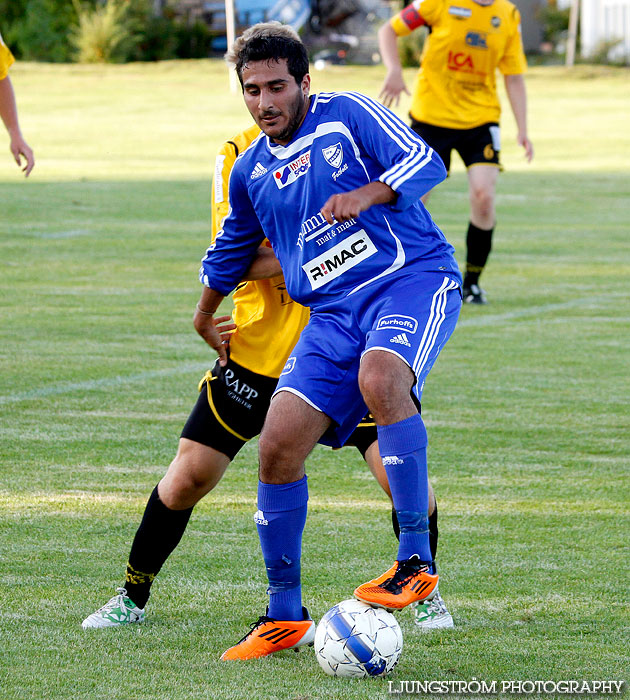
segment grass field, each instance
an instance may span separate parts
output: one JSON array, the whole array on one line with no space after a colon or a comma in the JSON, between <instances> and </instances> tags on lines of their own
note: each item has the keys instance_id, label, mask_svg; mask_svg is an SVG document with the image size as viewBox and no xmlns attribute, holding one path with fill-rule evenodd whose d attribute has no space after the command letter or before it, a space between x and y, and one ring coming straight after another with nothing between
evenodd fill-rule
<instances>
[{"instance_id":1,"label":"grass field","mask_svg":"<svg viewBox=\"0 0 630 700\"><path fill-rule=\"evenodd\" d=\"M196 394L196 382L213 358L190 324L198 294L197 268L209 237L208 199L214 153L219 144L248 123L239 95L230 95L220 61L101 67L17 65L13 71L24 134L36 151L37 167L25 183L5 152L0 163L0 697L7 700L179 700L196 698L276 700L375 699L388 697L387 679L346 682L323 675L310 649L237 665L217 659L265 609L264 572L252 520L256 490L256 444L243 449L219 487L197 507L186 536L156 582L144 626L84 633L80 621L109 598L121 580L129 547L148 495L173 456L179 432ZM464 308L459 326L426 385L423 410L430 437L430 470L440 506L442 592L454 616L457 629L418 636L407 613L399 613L406 649L390 680L630 680L629 477L630 199L630 74L627 70L536 68L529 75L531 134L538 153L529 167L516 147L511 116L506 112L495 250L483 281L492 303L485 308ZM310 504L303 559L305 601L317 619L361 582L390 566L395 547L387 504L356 451L316 449L309 462ZM459 166L430 202L432 212L462 257L467 207L465 176ZM383 68L334 68L314 75L314 89L354 88L376 96Z\"/></svg>"}]
</instances>

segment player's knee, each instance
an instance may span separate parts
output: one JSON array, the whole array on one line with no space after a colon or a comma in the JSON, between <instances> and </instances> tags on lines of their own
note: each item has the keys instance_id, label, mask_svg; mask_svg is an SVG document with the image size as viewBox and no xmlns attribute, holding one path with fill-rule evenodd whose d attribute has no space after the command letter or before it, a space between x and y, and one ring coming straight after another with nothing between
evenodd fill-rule
<instances>
[{"instance_id":1,"label":"player's knee","mask_svg":"<svg viewBox=\"0 0 630 700\"><path fill-rule=\"evenodd\" d=\"M361 375L360 386L360 390L366 401L370 407L381 404L387 397L388 377L374 372L367 371Z\"/></svg>"},{"instance_id":2,"label":"player's knee","mask_svg":"<svg viewBox=\"0 0 630 700\"><path fill-rule=\"evenodd\" d=\"M485 218L491 216L494 210L494 195L491 189L478 185L472 187L470 192L471 204L478 216Z\"/></svg>"},{"instance_id":3,"label":"player's knee","mask_svg":"<svg viewBox=\"0 0 630 700\"><path fill-rule=\"evenodd\" d=\"M162 501L167 507L176 510L190 507L195 504L213 488L217 481L213 473L206 469L198 469L185 457L179 454L171 464L167 473L159 485L159 494Z\"/></svg>"},{"instance_id":4,"label":"player's knee","mask_svg":"<svg viewBox=\"0 0 630 700\"><path fill-rule=\"evenodd\" d=\"M159 491L160 499L166 507L174 510L178 510L188 508L196 504L208 491L207 481L196 478L191 475L187 476L183 475L173 479L163 480L160 484Z\"/></svg>"},{"instance_id":5,"label":"player's knee","mask_svg":"<svg viewBox=\"0 0 630 700\"><path fill-rule=\"evenodd\" d=\"M362 394L371 410L375 407L397 402L403 397L408 397L413 381L413 373L407 365L390 353L373 351L366 353L362 361L359 376L359 383Z\"/></svg>"},{"instance_id":6,"label":"player's knee","mask_svg":"<svg viewBox=\"0 0 630 700\"><path fill-rule=\"evenodd\" d=\"M300 460L296 464L295 453L295 446L290 436L285 433L280 433L272 431L263 431L259 439L259 479L265 483L290 483L301 478L303 468Z\"/></svg>"}]
</instances>

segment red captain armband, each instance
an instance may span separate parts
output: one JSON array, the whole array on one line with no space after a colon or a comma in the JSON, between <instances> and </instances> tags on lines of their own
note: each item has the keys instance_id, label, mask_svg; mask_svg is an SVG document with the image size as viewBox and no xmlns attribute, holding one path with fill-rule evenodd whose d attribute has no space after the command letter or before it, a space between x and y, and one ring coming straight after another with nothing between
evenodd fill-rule
<instances>
[{"instance_id":1,"label":"red captain armband","mask_svg":"<svg viewBox=\"0 0 630 700\"><path fill-rule=\"evenodd\" d=\"M420 14L413 3L403 9L400 13L400 18L411 32L412 31L421 26L425 25L426 23L424 19Z\"/></svg>"}]
</instances>

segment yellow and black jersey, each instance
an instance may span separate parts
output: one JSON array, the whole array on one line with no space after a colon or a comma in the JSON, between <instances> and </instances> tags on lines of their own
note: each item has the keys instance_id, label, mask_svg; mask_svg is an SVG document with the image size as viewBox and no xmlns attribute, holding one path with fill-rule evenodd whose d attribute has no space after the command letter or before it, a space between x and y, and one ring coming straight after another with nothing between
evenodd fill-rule
<instances>
[{"instance_id":1,"label":"yellow and black jersey","mask_svg":"<svg viewBox=\"0 0 630 700\"><path fill-rule=\"evenodd\" d=\"M4 42L0 34L0 80L3 80L8 75L9 67L14 63L14 58L10 51Z\"/></svg>"},{"instance_id":2,"label":"yellow and black jersey","mask_svg":"<svg viewBox=\"0 0 630 700\"><path fill-rule=\"evenodd\" d=\"M420 67L413 93L410 115L418 121L446 128L469 129L491 122L499 122L500 108L496 87L496 68L504 75L524 73L527 67L522 45L519 10L508 0L494 0L490 5L482 5L474 0L416 0L391 19L391 25L397 36L404 36L425 23L431 30L425 44Z\"/></svg>"},{"instance_id":3,"label":"yellow and black jersey","mask_svg":"<svg viewBox=\"0 0 630 700\"><path fill-rule=\"evenodd\" d=\"M243 367L255 373L278 378L292 350L309 318L309 310L293 301L287 294L283 275L271 279L245 282L237 287L233 295L234 308L233 319L237 327L230 340L230 358ZM229 176L236 159L260 133L258 126L254 125L224 144L217 155L212 193L212 240L216 236L228 211L228 186Z\"/></svg>"}]
</instances>

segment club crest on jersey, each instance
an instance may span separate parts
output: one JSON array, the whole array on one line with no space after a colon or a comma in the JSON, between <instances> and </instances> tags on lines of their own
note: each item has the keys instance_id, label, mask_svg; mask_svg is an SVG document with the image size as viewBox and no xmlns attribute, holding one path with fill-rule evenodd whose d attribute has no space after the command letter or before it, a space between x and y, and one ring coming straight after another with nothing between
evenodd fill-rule
<instances>
[{"instance_id":1,"label":"club crest on jersey","mask_svg":"<svg viewBox=\"0 0 630 700\"><path fill-rule=\"evenodd\" d=\"M396 329L403 330L411 334L415 334L418 327L418 321L412 317L400 315L388 315L381 318L378 323L376 330L387 329Z\"/></svg>"},{"instance_id":2,"label":"club crest on jersey","mask_svg":"<svg viewBox=\"0 0 630 700\"><path fill-rule=\"evenodd\" d=\"M291 184L306 173L310 167L310 151L307 151L289 163L274 171L273 176L275 182L279 189L281 189Z\"/></svg>"},{"instance_id":3,"label":"club crest on jersey","mask_svg":"<svg viewBox=\"0 0 630 700\"><path fill-rule=\"evenodd\" d=\"M449 6L448 13L453 16L460 19L466 19L472 16L472 11L470 8L466 8L455 6Z\"/></svg>"},{"instance_id":4,"label":"club crest on jersey","mask_svg":"<svg viewBox=\"0 0 630 700\"><path fill-rule=\"evenodd\" d=\"M326 161L335 169L340 167L343 160L343 149L340 141L337 143L321 150Z\"/></svg>"},{"instance_id":5,"label":"club crest on jersey","mask_svg":"<svg viewBox=\"0 0 630 700\"><path fill-rule=\"evenodd\" d=\"M332 280L340 276L378 251L364 230L361 229L320 255L301 266L310 281L313 290L320 288Z\"/></svg>"},{"instance_id":6,"label":"club crest on jersey","mask_svg":"<svg viewBox=\"0 0 630 700\"><path fill-rule=\"evenodd\" d=\"M497 28L499 27L501 23L501 19L497 16L493 16L491 19L491 24L493 28Z\"/></svg>"},{"instance_id":7,"label":"club crest on jersey","mask_svg":"<svg viewBox=\"0 0 630 700\"><path fill-rule=\"evenodd\" d=\"M281 376L288 374L292 372L295 366L296 361L296 357L290 357L286 362L286 363L281 373Z\"/></svg>"}]
</instances>

